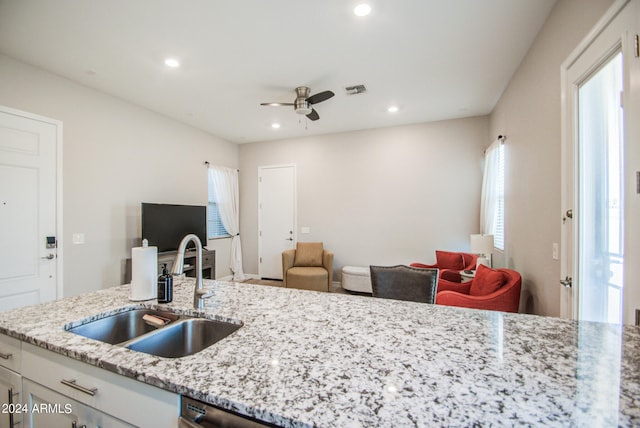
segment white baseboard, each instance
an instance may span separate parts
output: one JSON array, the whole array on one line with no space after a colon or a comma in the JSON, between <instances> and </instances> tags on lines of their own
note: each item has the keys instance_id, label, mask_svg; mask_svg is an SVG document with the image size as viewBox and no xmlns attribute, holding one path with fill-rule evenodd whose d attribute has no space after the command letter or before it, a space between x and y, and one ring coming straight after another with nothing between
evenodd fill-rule
<instances>
[{"instance_id":1,"label":"white baseboard","mask_svg":"<svg viewBox=\"0 0 640 428\"><path fill-rule=\"evenodd\" d=\"M245 278L248 279L261 279L260 275L254 274L245 274ZM233 277L232 275L228 275L228 276L217 278L217 280L224 281L233 281ZM332 287L335 288L342 288L341 282L337 281L332 281Z\"/></svg>"},{"instance_id":2,"label":"white baseboard","mask_svg":"<svg viewBox=\"0 0 640 428\"><path fill-rule=\"evenodd\" d=\"M233 275L228 275L226 276L215 279L222 281L233 281ZM252 274L245 274L245 279L260 279L262 278L258 275Z\"/></svg>"}]
</instances>

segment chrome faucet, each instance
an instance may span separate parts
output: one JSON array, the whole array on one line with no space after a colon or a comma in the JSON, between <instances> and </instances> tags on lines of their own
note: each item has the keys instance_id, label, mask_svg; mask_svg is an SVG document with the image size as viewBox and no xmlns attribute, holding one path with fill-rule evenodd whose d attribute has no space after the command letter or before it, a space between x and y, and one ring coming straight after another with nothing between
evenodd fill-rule
<instances>
[{"instance_id":1,"label":"chrome faucet","mask_svg":"<svg viewBox=\"0 0 640 428\"><path fill-rule=\"evenodd\" d=\"M202 273L202 244L199 238L194 234L187 234L182 240L179 245L173 267L173 274L179 275L183 274L184 264L184 255L188 242L194 242L196 246L196 282L194 292L194 309L204 309L204 295L208 292L204 291Z\"/></svg>"}]
</instances>

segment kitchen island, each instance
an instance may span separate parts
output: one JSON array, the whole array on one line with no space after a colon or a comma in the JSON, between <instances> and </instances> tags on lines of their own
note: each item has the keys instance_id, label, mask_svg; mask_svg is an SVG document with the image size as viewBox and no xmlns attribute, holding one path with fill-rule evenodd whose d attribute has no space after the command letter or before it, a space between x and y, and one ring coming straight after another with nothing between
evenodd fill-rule
<instances>
[{"instance_id":1,"label":"kitchen island","mask_svg":"<svg viewBox=\"0 0 640 428\"><path fill-rule=\"evenodd\" d=\"M119 374L170 391L281 426L292 427L516 426L640 426L640 327L569 321L555 318L455 308L425 304L208 280L203 281L211 294L202 313L192 309L194 280L176 279L173 303L158 305L156 301L130 302L126 285L0 314L0 333ZM183 314L243 323L243 327L216 344L196 354L181 358L163 358L88 339L64 330L92 319L136 307L166 308Z\"/></svg>"}]
</instances>

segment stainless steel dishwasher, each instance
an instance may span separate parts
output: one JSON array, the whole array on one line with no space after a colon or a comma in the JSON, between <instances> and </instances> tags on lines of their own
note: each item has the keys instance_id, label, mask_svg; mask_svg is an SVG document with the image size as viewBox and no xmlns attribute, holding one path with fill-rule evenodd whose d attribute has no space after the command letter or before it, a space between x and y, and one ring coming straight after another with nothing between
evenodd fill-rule
<instances>
[{"instance_id":1,"label":"stainless steel dishwasher","mask_svg":"<svg viewBox=\"0 0 640 428\"><path fill-rule=\"evenodd\" d=\"M248 428L277 427L277 425L261 422L251 418L227 411L191 398L182 396L181 399L181 415L179 419L179 428Z\"/></svg>"}]
</instances>

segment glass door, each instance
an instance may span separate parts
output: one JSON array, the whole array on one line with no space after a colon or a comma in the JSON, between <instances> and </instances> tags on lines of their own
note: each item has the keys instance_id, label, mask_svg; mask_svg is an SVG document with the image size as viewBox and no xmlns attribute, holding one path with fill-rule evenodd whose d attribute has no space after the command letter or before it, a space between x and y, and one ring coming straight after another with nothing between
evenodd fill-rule
<instances>
[{"instance_id":1,"label":"glass door","mask_svg":"<svg viewBox=\"0 0 640 428\"><path fill-rule=\"evenodd\" d=\"M622 323L622 313L624 245L623 130L623 111L621 105L621 96L623 89L622 53L618 51L579 85L577 105L578 115L578 181L577 185L579 213L578 220L579 247L578 252L578 276L580 283L578 298L578 313L581 320Z\"/></svg>"}]
</instances>

